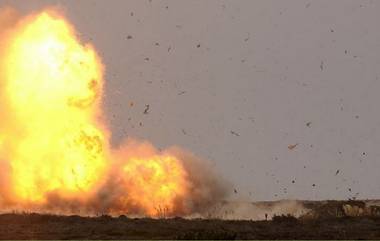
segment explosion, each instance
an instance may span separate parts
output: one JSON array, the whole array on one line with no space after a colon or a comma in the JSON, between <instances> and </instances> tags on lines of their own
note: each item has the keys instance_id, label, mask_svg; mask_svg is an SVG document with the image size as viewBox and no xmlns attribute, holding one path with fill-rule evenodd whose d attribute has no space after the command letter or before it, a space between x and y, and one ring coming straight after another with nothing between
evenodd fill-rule
<instances>
[{"instance_id":1,"label":"explosion","mask_svg":"<svg viewBox=\"0 0 380 241\"><path fill-rule=\"evenodd\" d=\"M74 212L146 215L150 216L169 215L187 215L201 210L223 194L223 189L212 176L193 171L200 170L199 161L190 154L178 149L173 149L160 152L148 143L129 140L115 150L109 143L110 134L102 117L101 103L102 99L104 67L93 46L88 43L82 44L78 38L74 28L57 11L47 10L23 18L15 17L13 10L7 9L1 13L0 54L0 109L1 113L0 128L0 168L2 175L0 182L0 209L13 208L17 207L23 210L55 210L61 212Z\"/></svg>"}]
</instances>

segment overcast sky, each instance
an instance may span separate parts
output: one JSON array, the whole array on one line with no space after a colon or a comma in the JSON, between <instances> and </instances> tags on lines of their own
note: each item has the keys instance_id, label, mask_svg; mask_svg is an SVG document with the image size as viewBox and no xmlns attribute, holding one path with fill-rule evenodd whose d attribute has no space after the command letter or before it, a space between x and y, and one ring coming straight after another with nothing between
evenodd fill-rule
<instances>
[{"instance_id":1,"label":"overcast sky","mask_svg":"<svg viewBox=\"0 0 380 241\"><path fill-rule=\"evenodd\" d=\"M157 0L83 1L8 1L0 0L1 6L10 5L25 13L50 5L59 5L66 11L66 15L79 31L83 41L92 41L106 66L105 108L113 133L114 145L127 136L145 139L162 148L176 144L210 160L223 177L232 183L239 193L231 195L231 199L271 200L287 198L312 199L380 198L380 51L380 1L340 0L276 0L232 0L228 1L216 0L161 1ZM150 105L149 114L143 114L146 105Z\"/></svg>"}]
</instances>

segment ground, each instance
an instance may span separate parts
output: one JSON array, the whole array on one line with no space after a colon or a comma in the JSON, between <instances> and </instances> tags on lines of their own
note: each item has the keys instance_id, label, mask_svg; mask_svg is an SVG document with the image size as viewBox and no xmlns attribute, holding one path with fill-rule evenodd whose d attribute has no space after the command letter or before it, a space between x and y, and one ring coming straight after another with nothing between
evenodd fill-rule
<instances>
[{"instance_id":1,"label":"ground","mask_svg":"<svg viewBox=\"0 0 380 241\"><path fill-rule=\"evenodd\" d=\"M189 220L180 218L162 219L131 219L124 216L113 218L106 216L96 217L62 216L35 214L2 214L0 218L0 239L120 239L233 239L380 239L380 217L342 217L310 219L299 219L283 216L272 221L246 221L210 220L195 219Z\"/></svg>"}]
</instances>

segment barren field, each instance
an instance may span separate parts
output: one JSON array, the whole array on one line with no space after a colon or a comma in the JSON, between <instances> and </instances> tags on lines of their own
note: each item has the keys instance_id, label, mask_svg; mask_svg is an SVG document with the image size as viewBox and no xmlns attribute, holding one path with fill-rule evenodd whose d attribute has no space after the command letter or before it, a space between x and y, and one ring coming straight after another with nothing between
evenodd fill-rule
<instances>
[{"instance_id":1,"label":"barren field","mask_svg":"<svg viewBox=\"0 0 380 241\"><path fill-rule=\"evenodd\" d=\"M271 220L265 221L206 219L193 219L173 218L161 219L139 218L129 218L125 216L113 217L105 215L97 217L64 216L41 214L0 214L0 239L380 239L380 216L364 214L353 216L346 215L341 208L348 203L352 206L359 205L363 202L325 201L327 202L307 202L305 205L312 210L313 215L309 214L296 218L289 215L276 216Z\"/></svg>"}]
</instances>

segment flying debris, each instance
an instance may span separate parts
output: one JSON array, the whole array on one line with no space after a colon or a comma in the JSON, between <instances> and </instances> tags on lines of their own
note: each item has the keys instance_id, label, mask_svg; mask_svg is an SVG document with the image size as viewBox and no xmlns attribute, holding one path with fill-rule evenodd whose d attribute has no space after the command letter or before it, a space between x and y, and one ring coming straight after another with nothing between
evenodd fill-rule
<instances>
[{"instance_id":1,"label":"flying debris","mask_svg":"<svg viewBox=\"0 0 380 241\"><path fill-rule=\"evenodd\" d=\"M291 150L295 149L298 145L298 143L291 145L288 146L288 149Z\"/></svg>"},{"instance_id":2,"label":"flying debris","mask_svg":"<svg viewBox=\"0 0 380 241\"><path fill-rule=\"evenodd\" d=\"M143 114L148 114L149 113L150 105L148 104L144 106L146 107L145 108Z\"/></svg>"},{"instance_id":3,"label":"flying debris","mask_svg":"<svg viewBox=\"0 0 380 241\"><path fill-rule=\"evenodd\" d=\"M230 131L231 134L236 136L240 136L240 134L234 131Z\"/></svg>"}]
</instances>

